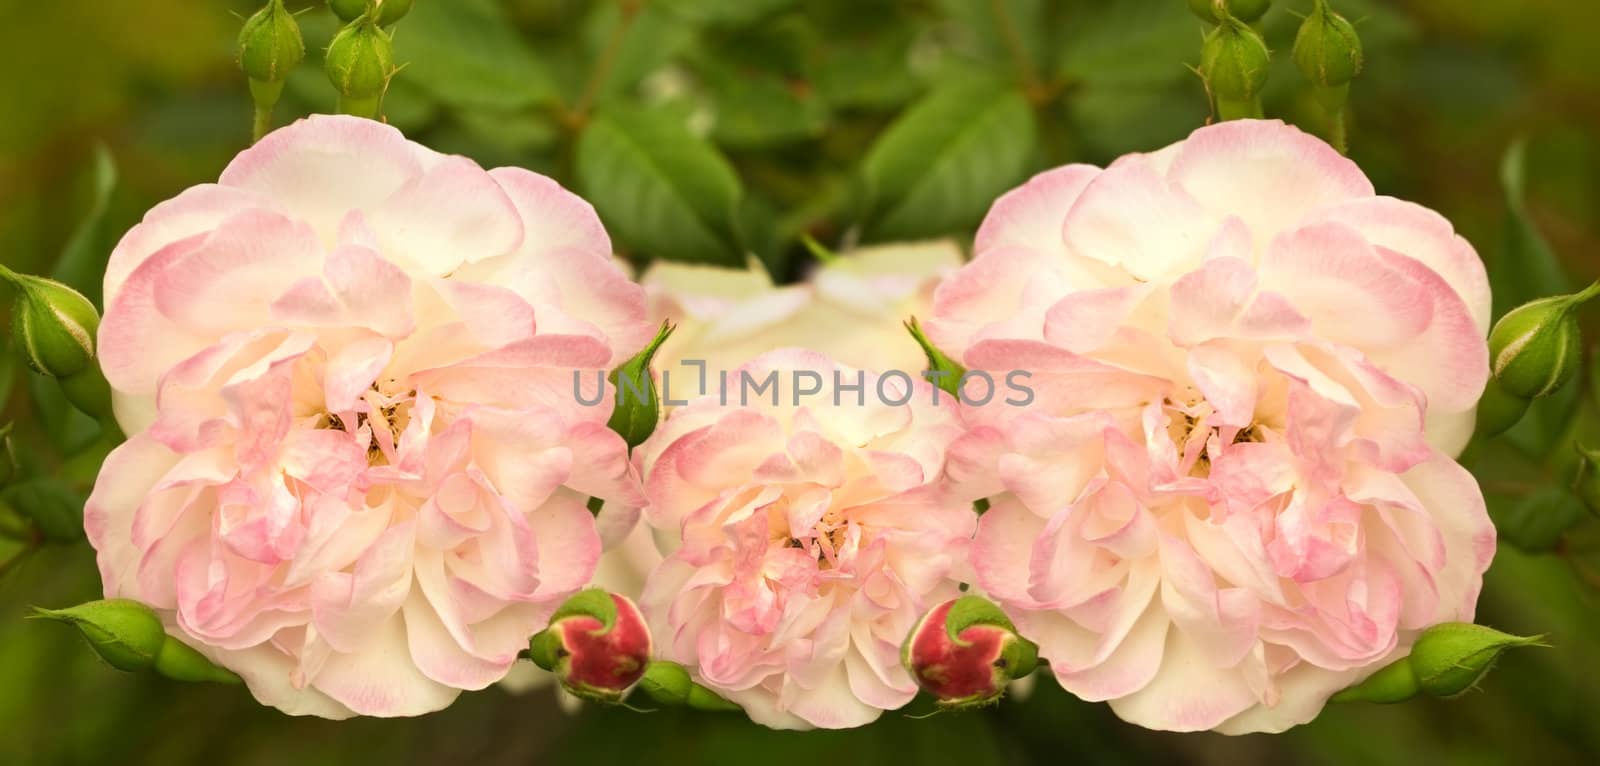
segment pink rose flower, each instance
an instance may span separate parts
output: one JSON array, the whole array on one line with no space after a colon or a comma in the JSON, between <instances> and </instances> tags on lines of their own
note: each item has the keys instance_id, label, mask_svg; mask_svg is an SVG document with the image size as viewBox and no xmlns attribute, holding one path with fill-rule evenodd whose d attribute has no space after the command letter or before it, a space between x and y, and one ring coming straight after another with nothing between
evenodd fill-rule
<instances>
[{"instance_id":1,"label":"pink rose flower","mask_svg":"<svg viewBox=\"0 0 1600 766\"><path fill-rule=\"evenodd\" d=\"M1330 694L1404 654L1421 629L1441 621L1470 619L1496 537L1474 479L1451 459L1471 434L1474 406L1487 378L1488 284L1475 252L1440 216L1414 204L1378 195L1355 165L1315 138L1277 122L1235 121L1204 128L1161 152L1123 157L1104 170L1079 164L1046 172L997 201L977 236L977 257L940 288L926 329L943 350L979 370L1028 369L1037 397L1031 406L969 408L972 432L951 450L951 475L982 483L993 500L971 548L978 584L1006 608L1066 689L1087 700L1106 700L1126 721L1167 730L1278 731L1314 718Z\"/></svg>"},{"instance_id":2,"label":"pink rose flower","mask_svg":"<svg viewBox=\"0 0 1600 766\"><path fill-rule=\"evenodd\" d=\"M639 492L622 440L606 428L611 403L582 407L574 397L573 369L587 380L631 355L651 336L642 292L613 265L608 238L589 205L542 176L509 167L486 172L467 159L430 152L383 124L355 118L314 117L273 133L232 161L217 184L200 185L153 209L117 246L107 267L100 359L129 439L106 460L84 515L108 597L134 598L159 610L172 634L243 677L258 699L292 714L399 716L431 712L502 677L557 604L590 580L602 545L586 503L590 495L637 505Z\"/></svg>"},{"instance_id":3,"label":"pink rose flower","mask_svg":"<svg viewBox=\"0 0 1600 766\"><path fill-rule=\"evenodd\" d=\"M777 406L767 394L740 402L738 376L730 381L727 404L714 393L677 409L633 455L645 483L645 520L678 545L649 576L642 603L662 658L683 663L698 681L743 707L754 721L775 728L841 728L863 725L911 700L917 687L900 663L899 647L925 610L957 593L949 574L962 560L976 521L968 498L958 498L943 476L946 448L962 432L948 393L934 406L931 387L891 375L883 382L888 401L912 400L896 407L877 398L878 375L845 368L815 353L787 350L763 355L743 367L759 383L771 370L779 373ZM801 381L806 390L821 389L794 406L791 383L796 370L816 375ZM835 374L845 388L864 382L864 396L842 387L835 406Z\"/></svg>"}]
</instances>

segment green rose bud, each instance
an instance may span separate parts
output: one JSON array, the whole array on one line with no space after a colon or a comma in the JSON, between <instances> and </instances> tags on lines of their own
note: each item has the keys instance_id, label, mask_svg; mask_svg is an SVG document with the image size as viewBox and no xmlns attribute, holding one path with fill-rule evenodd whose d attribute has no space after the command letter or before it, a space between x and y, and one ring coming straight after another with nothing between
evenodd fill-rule
<instances>
[{"instance_id":1,"label":"green rose bud","mask_svg":"<svg viewBox=\"0 0 1600 766\"><path fill-rule=\"evenodd\" d=\"M1506 392L1514 396L1530 399L1552 394L1575 376L1581 363L1581 334L1575 310L1600 291L1600 282L1579 293L1539 299L1514 309L1499 320L1490 332L1489 342L1492 371Z\"/></svg>"},{"instance_id":2,"label":"green rose bud","mask_svg":"<svg viewBox=\"0 0 1600 766\"><path fill-rule=\"evenodd\" d=\"M705 687L694 682L685 668L677 663L655 659L649 663L636 688L657 703L668 706L684 706L693 709L712 711L734 711L740 708Z\"/></svg>"},{"instance_id":3,"label":"green rose bud","mask_svg":"<svg viewBox=\"0 0 1600 766\"><path fill-rule=\"evenodd\" d=\"M1199 70L1216 105L1219 118L1223 120L1260 117L1259 95L1267 79L1270 61L1270 53L1261 35L1238 18L1226 17L1205 37Z\"/></svg>"},{"instance_id":4,"label":"green rose bud","mask_svg":"<svg viewBox=\"0 0 1600 766\"><path fill-rule=\"evenodd\" d=\"M924 376L939 388L954 396L958 396L962 378L967 372L964 366L950 358L935 346L925 335L915 317L911 317L903 323L913 339L922 348L927 359L928 368Z\"/></svg>"},{"instance_id":5,"label":"green rose bud","mask_svg":"<svg viewBox=\"0 0 1600 766\"><path fill-rule=\"evenodd\" d=\"M1353 25L1342 16L1332 11L1325 0L1317 0L1313 10L1304 20L1297 34L1293 50L1294 61L1305 77L1316 86L1326 88L1345 86L1360 72L1363 61L1362 45Z\"/></svg>"},{"instance_id":6,"label":"green rose bud","mask_svg":"<svg viewBox=\"0 0 1600 766\"><path fill-rule=\"evenodd\" d=\"M1189 7L1194 14L1204 21L1215 24L1220 22L1226 15L1245 22L1254 22L1266 13L1271 4L1271 0L1188 0ZM1220 5L1223 13L1217 13Z\"/></svg>"},{"instance_id":7,"label":"green rose bud","mask_svg":"<svg viewBox=\"0 0 1600 766\"><path fill-rule=\"evenodd\" d=\"M1338 692L1329 699L1333 702L1359 702L1392 703L1406 701L1420 694L1441 697L1454 697L1472 688L1491 668L1497 658L1505 649L1516 646L1541 645L1542 636L1520 637L1507 634L1483 626L1467 623L1442 623L1428 628L1417 640L1408 656L1383 667L1361 683Z\"/></svg>"},{"instance_id":8,"label":"green rose bud","mask_svg":"<svg viewBox=\"0 0 1600 766\"><path fill-rule=\"evenodd\" d=\"M414 4L413 0L377 0L377 24L386 27L392 25L408 14ZM329 0L329 7L343 22L351 22L365 14L373 4L375 0Z\"/></svg>"},{"instance_id":9,"label":"green rose bud","mask_svg":"<svg viewBox=\"0 0 1600 766\"><path fill-rule=\"evenodd\" d=\"M610 373L609 380L616 389L614 409L607 426L620 435L631 449L641 443L652 434L660 418L660 399L654 384L650 366L653 356L675 329L669 322L664 322L654 339L640 352Z\"/></svg>"},{"instance_id":10,"label":"green rose bud","mask_svg":"<svg viewBox=\"0 0 1600 766\"><path fill-rule=\"evenodd\" d=\"M238 37L238 65L252 81L281 84L293 68L304 60L305 46L300 29L293 15L287 11L281 0L270 1L246 21Z\"/></svg>"},{"instance_id":11,"label":"green rose bud","mask_svg":"<svg viewBox=\"0 0 1600 766\"><path fill-rule=\"evenodd\" d=\"M64 284L37 276L16 273L0 266L0 279L10 283L15 289L12 322L14 341L29 366L39 373L60 378L72 375L89 367L94 357L96 333L100 318L93 305L83 296Z\"/></svg>"},{"instance_id":12,"label":"green rose bud","mask_svg":"<svg viewBox=\"0 0 1600 766\"><path fill-rule=\"evenodd\" d=\"M75 626L96 652L115 669L131 672L154 672L175 680L238 683L238 676L213 664L193 649L167 634L155 612L141 603L124 599L110 599L90 602L59 610L35 608L33 617L64 622Z\"/></svg>"},{"instance_id":13,"label":"green rose bud","mask_svg":"<svg viewBox=\"0 0 1600 766\"><path fill-rule=\"evenodd\" d=\"M1520 646L1541 645L1542 636L1522 637L1507 634L1484 626L1467 623L1441 623L1425 630L1413 647L1409 658L1423 693L1440 697L1453 697L1468 691L1489 671L1502 652L1508 648Z\"/></svg>"},{"instance_id":14,"label":"green rose bud","mask_svg":"<svg viewBox=\"0 0 1600 766\"><path fill-rule=\"evenodd\" d=\"M279 99L289 72L303 61L305 54L303 37L294 16L285 9L282 0L270 1L246 21L238 37L238 64L247 77L254 106L253 137L258 141L270 127L271 111Z\"/></svg>"},{"instance_id":15,"label":"green rose bud","mask_svg":"<svg viewBox=\"0 0 1600 766\"><path fill-rule=\"evenodd\" d=\"M341 29L330 44L325 63L326 72L340 94L338 111L374 119L378 118L381 99L394 68L392 39L368 16L363 16Z\"/></svg>"},{"instance_id":16,"label":"green rose bud","mask_svg":"<svg viewBox=\"0 0 1600 766\"><path fill-rule=\"evenodd\" d=\"M115 669L131 672L153 671L156 658L168 637L158 616L148 607L132 600L112 599L90 602L59 610L35 608L33 617L65 622L76 627L96 652Z\"/></svg>"}]
</instances>

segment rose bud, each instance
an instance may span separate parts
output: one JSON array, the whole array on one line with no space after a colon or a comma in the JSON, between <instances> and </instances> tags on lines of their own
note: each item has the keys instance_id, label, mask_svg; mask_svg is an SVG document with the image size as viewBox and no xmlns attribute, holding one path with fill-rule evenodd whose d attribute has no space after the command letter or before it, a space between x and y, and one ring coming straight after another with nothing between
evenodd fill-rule
<instances>
[{"instance_id":1,"label":"rose bud","mask_svg":"<svg viewBox=\"0 0 1600 766\"><path fill-rule=\"evenodd\" d=\"M30 367L40 373L60 378L72 375L88 368L95 355L95 339L100 317L90 301L70 287L50 279L14 272L0 265L0 279L11 284L16 294L13 307L12 328L15 344Z\"/></svg>"},{"instance_id":2,"label":"rose bud","mask_svg":"<svg viewBox=\"0 0 1600 766\"><path fill-rule=\"evenodd\" d=\"M1468 691L1488 672L1505 649L1518 646L1541 645L1543 636L1521 637L1504 633L1485 626L1468 623L1442 623L1425 630L1413 647L1409 658L1423 692L1432 696L1453 697Z\"/></svg>"},{"instance_id":3,"label":"rose bud","mask_svg":"<svg viewBox=\"0 0 1600 766\"><path fill-rule=\"evenodd\" d=\"M657 703L672 706L685 706L693 709L711 711L734 711L742 709L692 680L687 670L679 663L661 660L650 661L638 684L638 688Z\"/></svg>"},{"instance_id":4,"label":"rose bud","mask_svg":"<svg viewBox=\"0 0 1600 766\"><path fill-rule=\"evenodd\" d=\"M368 15L363 15L342 28L330 44L325 63L325 71L340 94L338 108L340 112L374 119L378 118L381 99L394 70L392 38Z\"/></svg>"},{"instance_id":5,"label":"rose bud","mask_svg":"<svg viewBox=\"0 0 1600 766\"><path fill-rule=\"evenodd\" d=\"M1305 77L1319 88L1343 88L1360 72L1363 62L1362 45L1354 27L1345 17L1332 11L1326 0L1317 0L1312 12L1306 16L1297 34L1292 55L1297 66Z\"/></svg>"},{"instance_id":6,"label":"rose bud","mask_svg":"<svg viewBox=\"0 0 1600 766\"><path fill-rule=\"evenodd\" d=\"M377 23L381 26L390 26L408 14L414 4L412 0L377 0ZM365 14L373 4L375 0L330 0L329 6L342 21L351 22Z\"/></svg>"},{"instance_id":7,"label":"rose bud","mask_svg":"<svg viewBox=\"0 0 1600 766\"><path fill-rule=\"evenodd\" d=\"M131 672L154 672L175 680L239 683L239 678L232 673L216 666L192 648L168 635L156 613L145 605L125 598L89 602L60 610L36 608L33 617L66 622L76 627L96 652L115 669Z\"/></svg>"},{"instance_id":8,"label":"rose bud","mask_svg":"<svg viewBox=\"0 0 1600 766\"><path fill-rule=\"evenodd\" d=\"M547 628L531 638L529 655L538 666L555 674L564 688L575 696L591 702L619 703L645 673L651 654L651 638L641 613L630 599L598 589L588 589L575 594L556 610Z\"/></svg>"},{"instance_id":9,"label":"rose bud","mask_svg":"<svg viewBox=\"0 0 1600 766\"><path fill-rule=\"evenodd\" d=\"M270 1L246 21L238 39L238 64L248 78L250 91L256 107L255 139L259 139L267 131L271 110L279 99L289 72L304 60L305 46L300 29L292 14L286 10L281 0Z\"/></svg>"},{"instance_id":10,"label":"rose bud","mask_svg":"<svg viewBox=\"0 0 1600 766\"><path fill-rule=\"evenodd\" d=\"M1254 22L1269 9L1272 0L1188 0L1188 4L1192 12L1204 21L1215 24L1220 22L1224 15L1246 22ZM1218 14L1218 5L1222 8L1225 14Z\"/></svg>"},{"instance_id":11,"label":"rose bud","mask_svg":"<svg viewBox=\"0 0 1600 766\"><path fill-rule=\"evenodd\" d=\"M1216 105L1219 120L1261 117L1259 95L1266 82L1270 61L1270 53L1260 34L1238 18L1224 17L1215 29L1207 35L1203 44L1199 70Z\"/></svg>"},{"instance_id":12,"label":"rose bud","mask_svg":"<svg viewBox=\"0 0 1600 766\"><path fill-rule=\"evenodd\" d=\"M1421 693L1437 697L1454 697L1468 691L1489 671L1500 654L1507 648L1518 646L1541 645L1542 636L1517 637L1484 626L1468 623L1441 623L1425 630L1413 646L1409 655L1382 668L1361 683L1338 692L1330 700L1334 702L1363 702L1391 703L1405 701Z\"/></svg>"},{"instance_id":13,"label":"rose bud","mask_svg":"<svg viewBox=\"0 0 1600 766\"><path fill-rule=\"evenodd\" d=\"M664 322L653 340L639 353L612 371L608 378L616 389L615 407L607 426L620 435L631 449L641 443L653 433L660 417L660 402L651 371L651 362L656 352L672 333L675 327L669 322Z\"/></svg>"},{"instance_id":14,"label":"rose bud","mask_svg":"<svg viewBox=\"0 0 1600 766\"><path fill-rule=\"evenodd\" d=\"M939 708L966 709L993 703L1001 697L1010 681L1030 674L1037 666L1037 646L1018 635L1013 624L997 606L983 598L969 595L939 604L927 613L913 630L902 648L902 662L920 687L934 697Z\"/></svg>"},{"instance_id":15,"label":"rose bud","mask_svg":"<svg viewBox=\"0 0 1600 766\"><path fill-rule=\"evenodd\" d=\"M1493 375L1508 394L1528 399L1544 396L1554 392L1575 376L1581 362L1581 333L1576 315L1577 308L1600 292L1600 282L1579 293L1538 299L1514 309L1499 320L1488 334Z\"/></svg>"}]
</instances>

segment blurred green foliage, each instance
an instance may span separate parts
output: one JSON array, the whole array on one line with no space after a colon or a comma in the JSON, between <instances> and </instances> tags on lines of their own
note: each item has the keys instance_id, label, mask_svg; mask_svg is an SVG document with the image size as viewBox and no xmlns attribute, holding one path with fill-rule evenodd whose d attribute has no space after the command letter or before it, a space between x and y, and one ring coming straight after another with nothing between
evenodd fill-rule
<instances>
[{"instance_id":1,"label":"blurred green foliage","mask_svg":"<svg viewBox=\"0 0 1600 766\"><path fill-rule=\"evenodd\" d=\"M1208 106L1194 73L1203 27L1179 0L421 0L394 33L400 69L383 104L387 120L434 148L547 173L592 199L627 256L738 263L748 249L784 280L802 275L809 260L802 235L829 243L970 233L991 197L1045 167L1158 148L1206 122ZM1477 444L1463 459L1479 474L1497 521L1536 555L1504 544L1486 582L1479 621L1516 633L1547 633L1554 649L1513 653L1478 691L1457 700L1330 708L1318 721L1281 736L1172 735L1142 731L1043 682L1032 698L978 714L913 720L895 712L863 731L771 733L730 716L590 710L569 718L544 691L517 698L495 689L467 695L446 712L411 721L292 719L258 706L239 688L188 686L110 671L61 628L18 620L29 602L58 607L100 596L92 554L83 545L44 545L0 583L0 763L255 764L621 762L678 763L1076 762L1087 763L1590 763L1600 760L1600 611L1600 528L1570 497L1573 438L1600 445L1600 404L1589 376L1535 408L1505 439ZM1490 262L1500 313L1524 298L1565 289L1600 275L1600 69L1592 61L1600 5L1559 0L1336 0L1334 7L1358 23L1368 62L1351 93L1351 152L1381 191L1441 210ZM13 269L56 274L96 298L98 270L115 239L155 203L215 175L248 142L250 103L231 48L249 0L0 0L0 258ZM16 501L59 509L79 504L115 435L70 409L56 389L0 354L0 422L15 422L20 483L0 496L0 521L12 524ZM1277 0L1260 25L1275 58L1264 97L1267 114L1319 131L1317 106L1286 52L1308 0ZM310 55L291 76L277 120L334 108L320 59L336 23L319 3L296 0ZM1527 146L1503 171L1500 158L1517 137ZM0 541L0 560L21 544Z\"/></svg>"}]
</instances>

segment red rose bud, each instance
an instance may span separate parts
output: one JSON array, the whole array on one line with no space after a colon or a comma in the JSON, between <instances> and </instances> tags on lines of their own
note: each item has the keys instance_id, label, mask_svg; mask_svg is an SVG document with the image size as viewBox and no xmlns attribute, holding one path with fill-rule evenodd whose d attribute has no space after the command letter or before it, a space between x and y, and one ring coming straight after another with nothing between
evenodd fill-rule
<instances>
[{"instance_id":1,"label":"red rose bud","mask_svg":"<svg viewBox=\"0 0 1600 766\"><path fill-rule=\"evenodd\" d=\"M922 689L935 697L938 707L949 709L965 709L993 703L1001 697L1010 681L1030 674L1037 666L1037 646L1018 635L1013 624L996 605L978 596L964 596L936 606L925 615L902 647L902 662Z\"/></svg>"},{"instance_id":2,"label":"red rose bud","mask_svg":"<svg viewBox=\"0 0 1600 766\"><path fill-rule=\"evenodd\" d=\"M589 589L575 594L556 610L548 627L531 638L529 655L538 666L555 674L564 688L579 698L595 702L619 703L643 676L650 662L651 638L641 613L630 599L598 589Z\"/></svg>"}]
</instances>

